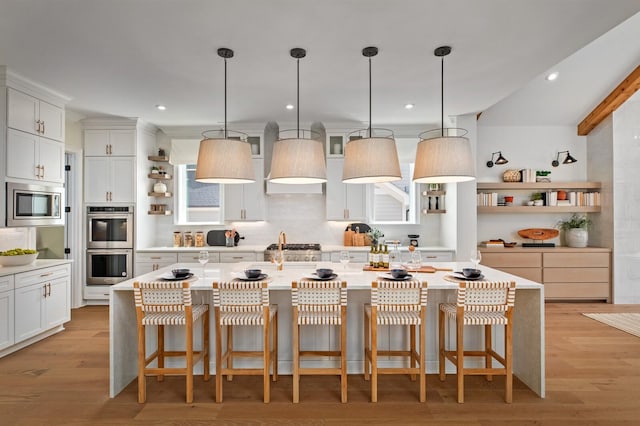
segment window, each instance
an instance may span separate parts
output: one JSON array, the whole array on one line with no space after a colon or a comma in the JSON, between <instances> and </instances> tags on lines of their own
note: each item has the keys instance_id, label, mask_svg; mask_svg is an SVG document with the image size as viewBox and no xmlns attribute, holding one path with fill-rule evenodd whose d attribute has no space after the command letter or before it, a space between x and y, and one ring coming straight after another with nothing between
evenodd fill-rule
<instances>
[{"instance_id":1,"label":"window","mask_svg":"<svg viewBox=\"0 0 640 426\"><path fill-rule=\"evenodd\" d=\"M222 224L222 185L215 183L203 183L195 181L195 176L196 164L176 165L176 223L181 224Z\"/></svg>"},{"instance_id":2,"label":"window","mask_svg":"<svg viewBox=\"0 0 640 426\"><path fill-rule=\"evenodd\" d=\"M412 182L414 163L400 163L402 179L398 181L381 183L371 184L369 190L369 203L371 214L371 222L376 223L413 224L417 223L416 206L417 205L416 184Z\"/></svg>"}]
</instances>

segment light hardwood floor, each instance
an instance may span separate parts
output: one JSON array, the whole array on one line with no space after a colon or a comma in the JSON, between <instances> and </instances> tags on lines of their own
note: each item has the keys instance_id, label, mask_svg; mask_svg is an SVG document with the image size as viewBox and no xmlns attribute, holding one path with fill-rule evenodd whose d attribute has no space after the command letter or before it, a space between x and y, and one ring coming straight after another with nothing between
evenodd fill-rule
<instances>
[{"instance_id":1,"label":"light hardwood floor","mask_svg":"<svg viewBox=\"0 0 640 426\"><path fill-rule=\"evenodd\" d=\"M0 425L63 424L191 424L366 425L379 424L564 425L639 425L640 419L640 338L612 328L581 315L582 312L640 312L640 305L576 304L546 304L546 327L547 397L541 400L516 379L514 383L513 405L503 403L503 378L497 376L491 384L480 377L468 377L464 405L455 403L455 377L450 375L442 384L434 374L427 377L427 403L417 403L417 385L404 377L384 376L380 378L378 404L369 403L369 386L360 375L349 375L349 403L340 404L340 383L338 377L304 377L301 381L300 404L291 404L292 376L280 376L278 382L272 385L271 404L263 404L261 378L240 376L225 386L225 403L215 404L213 397L213 379L205 384L200 376L195 378L194 404L184 404L184 378L169 376L163 384L149 378L147 404L137 404L135 381L113 400L108 397L108 312L106 307L90 307L74 310L65 331L0 360Z\"/></svg>"}]
</instances>

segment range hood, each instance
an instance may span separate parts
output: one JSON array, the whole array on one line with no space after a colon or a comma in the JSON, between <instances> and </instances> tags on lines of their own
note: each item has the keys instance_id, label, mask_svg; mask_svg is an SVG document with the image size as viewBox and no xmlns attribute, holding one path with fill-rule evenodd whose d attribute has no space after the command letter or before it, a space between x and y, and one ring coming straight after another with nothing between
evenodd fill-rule
<instances>
[{"instance_id":1,"label":"range hood","mask_svg":"<svg viewBox=\"0 0 640 426\"><path fill-rule=\"evenodd\" d=\"M311 184L283 184L273 183L269 181L272 160L273 146L279 135L279 125L274 122L268 122L265 127L263 140L264 142L264 159L265 165L264 169L266 174L265 179L266 187L265 191L267 195L282 194L323 194L323 183ZM321 136L321 141L324 141L326 134L324 127L321 123L312 123L311 130ZM323 143L323 147L326 145Z\"/></svg>"}]
</instances>

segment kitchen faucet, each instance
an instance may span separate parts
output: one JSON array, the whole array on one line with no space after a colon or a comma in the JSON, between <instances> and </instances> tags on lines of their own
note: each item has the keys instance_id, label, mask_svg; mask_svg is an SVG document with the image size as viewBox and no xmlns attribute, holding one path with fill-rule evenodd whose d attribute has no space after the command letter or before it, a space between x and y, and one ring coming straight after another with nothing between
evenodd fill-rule
<instances>
[{"instance_id":1,"label":"kitchen faucet","mask_svg":"<svg viewBox=\"0 0 640 426\"><path fill-rule=\"evenodd\" d=\"M286 245L286 235L284 231L281 231L278 238L278 251L276 255L276 260L277 270L282 270L283 268L284 261L283 246Z\"/></svg>"},{"instance_id":2,"label":"kitchen faucet","mask_svg":"<svg viewBox=\"0 0 640 426\"><path fill-rule=\"evenodd\" d=\"M286 245L286 235L284 231L281 231L278 238L278 248L281 252L283 248L283 245Z\"/></svg>"}]
</instances>

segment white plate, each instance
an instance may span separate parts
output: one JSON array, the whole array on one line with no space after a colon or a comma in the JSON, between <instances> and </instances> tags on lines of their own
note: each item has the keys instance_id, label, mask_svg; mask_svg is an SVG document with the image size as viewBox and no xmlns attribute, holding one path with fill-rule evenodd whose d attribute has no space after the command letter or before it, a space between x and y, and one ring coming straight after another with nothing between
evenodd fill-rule
<instances>
[{"instance_id":1,"label":"white plate","mask_svg":"<svg viewBox=\"0 0 640 426\"><path fill-rule=\"evenodd\" d=\"M453 272L453 277L460 280L467 281L479 281L484 279L486 277L485 276L481 274L479 277L475 278L471 278L465 277L462 273L458 272Z\"/></svg>"},{"instance_id":2,"label":"white plate","mask_svg":"<svg viewBox=\"0 0 640 426\"><path fill-rule=\"evenodd\" d=\"M334 279L338 276L335 272L329 276L325 278L323 278L319 277L316 273L312 273L308 274L304 274L303 277L309 279L323 281L329 281Z\"/></svg>"},{"instance_id":3,"label":"white plate","mask_svg":"<svg viewBox=\"0 0 640 426\"><path fill-rule=\"evenodd\" d=\"M189 273L187 276L179 278L174 277L172 273L166 273L157 278L159 279L167 281L180 281L187 280L193 277L194 275L193 273Z\"/></svg>"},{"instance_id":4,"label":"white plate","mask_svg":"<svg viewBox=\"0 0 640 426\"><path fill-rule=\"evenodd\" d=\"M242 281L260 281L265 279L269 276L265 273L261 273L258 277L254 278L247 278L245 274L243 273L237 273L232 275L234 276L234 277Z\"/></svg>"},{"instance_id":5,"label":"white plate","mask_svg":"<svg viewBox=\"0 0 640 426\"><path fill-rule=\"evenodd\" d=\"M399 281L404 281L413 278L413 275L409 274L402 278L395 278L389 273L381 273L383 274L378 274L378 277L386 280Z\"/></svg>"}]
</instances>

